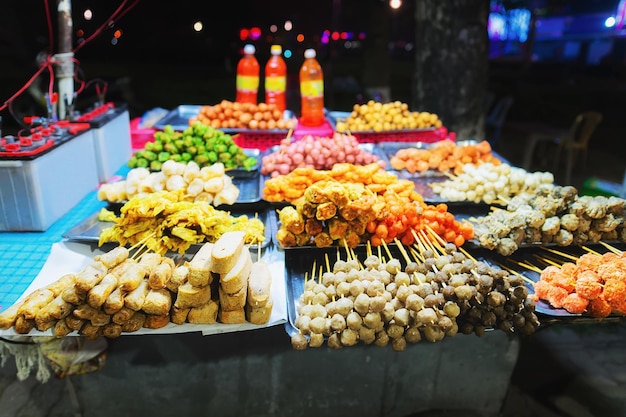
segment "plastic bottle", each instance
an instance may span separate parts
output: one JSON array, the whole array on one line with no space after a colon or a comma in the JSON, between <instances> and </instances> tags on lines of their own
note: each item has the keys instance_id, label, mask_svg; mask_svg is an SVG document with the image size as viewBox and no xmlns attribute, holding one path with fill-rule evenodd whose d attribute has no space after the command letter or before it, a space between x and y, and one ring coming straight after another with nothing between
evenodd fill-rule
<instances>
[{"instance_id":1,"label":"plastic bottle","mask_svg":"<svg viewBox=\"0 0 626 417\"><path fill-rule=\"evenodd\" d=\"M279 45L272 45L270 50L271 56L267 62L265 68L265 102L269 104L273 103L282 113L286 108L286 94L287 72L287 66L282 56L282 47Z\"/></svg>"},{"instance_id":2,"label":"plastic bottle","mask_svg":"<svg viewBox=\"0 0 626 417\"><path fill-rule=\"evenodd\" d=\"M259 83L260 66L255 56L256 48L251 44L246 44L244 47L244 54L238 63L237 67L236 84L236 97L235 101L241 103L246 103L257 104L257 98Z\"/></svg>"},{"instance_id":3,"label":"plastic bottle","mask_svg":"<svg viewBox=\"0 0 626 417\"><path fill-rule=\"evenodd\" d=\"M305 126L320 126L325 123L324 108L324 89L323 72L321 66L316 58L316 51L313 49L307 49L304 54L305 59L302 65L299 73L301 100L301 118L300 123Z\"/></svg>"}]
</instances>

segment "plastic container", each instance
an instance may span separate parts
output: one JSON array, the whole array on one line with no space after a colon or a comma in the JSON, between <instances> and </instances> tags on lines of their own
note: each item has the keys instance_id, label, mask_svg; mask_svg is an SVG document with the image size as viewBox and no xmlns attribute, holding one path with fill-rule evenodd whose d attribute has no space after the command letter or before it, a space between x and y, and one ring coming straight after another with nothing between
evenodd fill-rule
<instances>
[{"instance_id":1,"label":"plastic container","mask_svg":"<svg viewBox=\"0 0 626 417\"><path fill-rule=\"evenodd\" d=\"M304 56L305 58L300 70L299 75L301 99L301 116L300 123L305 126L315 127L324 124L325 120L324 109L324 87L323 72L321 66L316 58L316 51L313 49L306 49Z\"/></svg>"},{"instance_id":2,"label":"plastic container","mask_svg":"<svg viewBox=\"0 0 626 417\"><path fill-rule=\"evenodd\" d=\"M287 64L282 57L282 47L279 45L272 45L270 50L271 56L267 62L265 68L265 79L264 83L265 89L265 101L268 105L274 103L281 112L285 112L286 106Z\"/></svg>"},{"instance_id":3,"label":"plastic container","mask_svg":"<svg viewBox=\"0 0 626 417\"><path fill-rule=\"evenodd\" d=\"M256 50L253 44L246 44L244 48L244 54L238 63L237 67L236 84L236 97L235 101L241 103L246 103L257 104L257 99L260 75L260 67L255 55Z\"/></svg>"},{"instance_id":4,"label":"plastic container","mask_svg":"<svg viewBox=\"0 0 626 417\"><path fill-rule=\"evenodd\" d=\"M73 208L90 192L96 189L99 184L93 133L92 129L70 138L46 152L33 158L0 158L0 231L44 231Z\"/></svg>"},{"instance_id":5,"label":"plastic container","mask_svg":"<svg viewBox=\"0 0 626 417\"><path fill-rule=\"evenodd\" d=\"M128 162L132 155L131 135L129 113L125 105L108 109L107 112L89 121L92 126L97 162L98 176L101 183L106 182L113 177L118 170Z\"/></svg>"}]
</instances>

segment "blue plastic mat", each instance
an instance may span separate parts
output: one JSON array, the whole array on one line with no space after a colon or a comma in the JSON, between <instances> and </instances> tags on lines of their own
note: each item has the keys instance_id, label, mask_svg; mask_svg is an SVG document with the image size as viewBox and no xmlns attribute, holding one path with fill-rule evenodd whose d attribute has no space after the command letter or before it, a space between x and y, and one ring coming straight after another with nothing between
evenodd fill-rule
<instances>
[{"instance_id":1,"label":"blue plastic mat","mask_svg":"<svg viewBox=\"0 0 626 417\"><path fill-rule=\"evenodd\" d=\"M56 222L46 232L0 232L0 312L14 303L33 281L43 266L50 252L52 244L61 241L65 232L89 216L106 206L106 203L97 199L96 190L90 193L64 216Z\"/></svg>"}]
</instances>

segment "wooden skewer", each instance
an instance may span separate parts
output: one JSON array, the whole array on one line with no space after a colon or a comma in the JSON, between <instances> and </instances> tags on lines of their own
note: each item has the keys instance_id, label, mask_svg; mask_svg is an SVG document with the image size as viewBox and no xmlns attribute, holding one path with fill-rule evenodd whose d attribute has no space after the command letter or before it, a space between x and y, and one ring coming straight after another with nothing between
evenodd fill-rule
<instances>
[{"instance_id":1,"label":"wooden skewer","mask_svg":"<svg viewBox=\"0 0 626 417\"><path fill-rule=\"evenodd\" d=\"M558 255L571 260L577 261L578 259L578 257L565 253L564 252L549 248L543 247L542 249L546 250L547 251Z\"/></svg>"},{"instance_id":2,"label":"wooden skewer","mask_svg":"<svg viewBox=\"0 0 626 417\"><path fill-rule=\"evenodd\" d=\"M323 266L321 265L320 264L318 278L318 283L321 283L322 281L323 270Z\"/></svg>"},{"instance_id":3,"label":"wooden skewer","mask_svg":"<svg viewBox=\"0 0 626 417\"><path fill-rule=\"evenodd\" d=\"M326 252L325 254L325 260L327 271L330 272L331 270L329 260L328 254Z\"/></svg>"},{"instance_id":4,"label":"wooden skewer","mask_svg":"<svg viewBox=\"0 0 626 417\"><path fill-rule=\"evenodd\" d=\"M462 253L469 259L476 263L477 261L472 255L463 248L461 247L457 247L458 250Z\"/></svg>"},{"instance_id":5,"label":"wooden skewer","mask_svg":"<svg viewBox=\"0 0 626 417\"><path fill-rule=\"evenodd\" d=\"M600 241L599 243L606 247L609 250L614 253L618 255L622 255L622 251L606 243L607 242Z\"/></svg>"},{"instance_id":6,"label":"wooden skewer","mask_svg":"<svg viewBox=\"0 0 626 417\"><path fill-rule=\"evenodd\" d=\"M425 227L429 234L437 241L442 245L445 245L446 243L444 239L440 236L428 225L425 226Z\"/></svg>"},{"instance_id":7,"label":"wooden skewer","mask_svg":"<svg viewBox=\"0 0 626 417\"><path fill-rule=\"evenodd\" d=\"M581 246L582 248L583 249L590 253L600 256L602 255L602 254L589 248L585 246Z\"/></svg>"},{"instance_id":8,"label":"wooden skewer","mask_svg":"<svg viewBox=\"0 0 626 417\"><path fill-rule=\"evenodd\" d=\"M391 254L389 249L385 241L381 239L382 245L384 248L386 253L390 260L391 259L394 257Z\"/></svg>"},{"instance_id":9,"label":"wooden skewer","mask_svg":"<svg viewBox=\"0 0 626 417\"><path fill-rule=\"evenodd\" d=\"M509 268L499 263L495 263L503 269L511 273L520 277L525 281L530 284L534 285L535 281L534 281L515 270L511 268Z\"/></svg>"},{"instance_id":10,"label":"wooden skewer","mask_svg":"<svg viewBox=\"0 0 626 417\"><path fill-rule=\"evenodd\" d=\"M537 259L549 265L552 265L557 267L561 267L563 265L549 258L543 257L537 256L539 255L534 255Z\"/></svg>"},{"instance_id":11,"label":"wooden skewer","mask_svg":"<svg viewBox=\"0 0 626 417\"><path fill-rule=\"evenodd\" d=\"M407 264L411 262L411 259L408 254L406 250L399 239L395 238L394 237L394 241L397 245Z\"/></svg>"},{"instance_id":12,"label":"wooden skewer","mask_svg":"<svg viewBox=\"0 0 626 417\"><path fill-rule=\"evenodd\" d=\"M509 259L510 261L515 263L518 265L533 271L539 273L543 272L541 271L543 270L533 265L522 262Z\"/></svg>"}]
</instances>

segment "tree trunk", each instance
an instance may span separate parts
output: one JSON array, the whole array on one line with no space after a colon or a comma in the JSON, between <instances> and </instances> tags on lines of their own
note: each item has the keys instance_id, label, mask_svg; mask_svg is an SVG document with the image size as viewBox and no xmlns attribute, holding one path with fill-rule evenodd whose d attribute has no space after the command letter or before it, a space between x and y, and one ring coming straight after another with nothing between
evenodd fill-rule
<instances>
[{"instance_id":1,"label":"tree trunk","mask_svg":"<svg viewBox=\"0 0 626 417\"><path fill-rule=\"evenodd\" d=\"M457 139L484 139L485 102L488 78L488 44L487 23L489 8L489 0L416 0L416 64L412 108L419 111L428 111L437 114L447 128L457 133Z\"/></svg>"}]
</instances>

